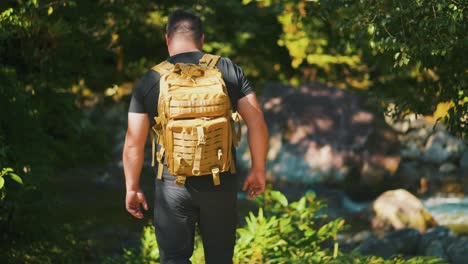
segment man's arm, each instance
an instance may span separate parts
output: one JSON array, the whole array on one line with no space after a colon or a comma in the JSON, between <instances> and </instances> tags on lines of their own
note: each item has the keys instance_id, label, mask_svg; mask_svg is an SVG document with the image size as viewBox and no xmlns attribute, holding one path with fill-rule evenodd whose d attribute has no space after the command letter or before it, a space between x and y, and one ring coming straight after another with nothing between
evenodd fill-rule
<instances>
[{"instance_id":1,"label":"man's arm","mask_svg":"<svg viewBox=\"0 0 468 264\"><path fill-rule=\"evenodd\" d=\"M150 125L147 114L139 113L128 113L128 125L123 152L123 162L126 185L126 208L129 213L138 218L143 218L143 214L140 205L146 210L148 210L148 206L144 195L140 188L139 180L143 165L144 159L144 149Z\"/></svg>"},{"instance_id":2,"label":"man's arm","mask_svg":"<svg viewBox=\"0 0 468 264\"><path fill-rule=\"evenodd\" d=\"M263 114L256 97L255 93L250 93L239 100L237 106L238 111L246 123L248 130L248 140L252 161L252 166L248 175L244 182L243 191L248 190L247 193L248 198L254 198L265 191L265 168L266 156L268 145L268 131Z\"/></svg>"}]
</instances>

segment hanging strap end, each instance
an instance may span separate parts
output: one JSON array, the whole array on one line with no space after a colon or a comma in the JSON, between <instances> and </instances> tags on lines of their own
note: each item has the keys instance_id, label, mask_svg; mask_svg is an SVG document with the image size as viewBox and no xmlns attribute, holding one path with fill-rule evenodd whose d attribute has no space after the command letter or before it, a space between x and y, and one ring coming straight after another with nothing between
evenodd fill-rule
<instances>
[{"instance_id":1,"label":"hanging strap end","mask_svg":"<svg viewBox=\"0 0 468 264\"><path fill-rule=\"evenodd\" d=\"M219 171L220 171L218 167L213 167L211 171L212 171L213 181L213 182L215 186L220 185L220 176Z\"/></svg>"}]
</instances>

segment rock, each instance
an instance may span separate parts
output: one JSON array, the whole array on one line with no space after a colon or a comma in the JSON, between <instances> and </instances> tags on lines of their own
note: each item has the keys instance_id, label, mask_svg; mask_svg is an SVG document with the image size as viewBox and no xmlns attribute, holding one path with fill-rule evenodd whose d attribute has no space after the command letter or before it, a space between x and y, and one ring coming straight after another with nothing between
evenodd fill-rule
<instances>
[{"instance_id":1,"label":"rock","mask_svg":"<svg viewBox=\"0 0 468 264\"><path fill-rule=\"evenodd\" d=\"M393 116L396 116L397 109L395 104L392 103L388 105L385 117L385 121L395 130L401 133L406 133L410 130L415 128L419 128L427 126L427 123L424 117L425 116L413 114L407 115L400 119L393 118Z\"/></svg>"},{"instance_id":2,"label":"rock","mask_svg":"<svg viewBox=\"0 0 468 264\"><path fill-rule=\"evenodd\" d=\"M449 244L446 248L446 252L450 261L455 264L463 264L467 263L468 257L468 237L460 237L462 238L458 239L454 242Z\"/></svg>"},{"instance_id":3,"label":"rock","mask_svg":"<svg viewBox=\"0 0 468 264\"><path fill-rule=\"evenodd\" d=\"M356 233L352 238L353 241L362 242L366 240L371 238L372 237L372 233L371 232L367 230L363 230L363 231Z\"/></svg>"},{"instance_id":4,"label":"rock","mask_svg":"<svg viewBox=\"0 0 468 264\"><path fill-rule=\"evenodd\" d=\"M454 172L458 169L456 165L452 163L447 162L447 163L442 164L439 168L439 172L445 174Z\"/></svg>"},{"instance_id":5,"label":"rock","mask_svg":"<svg viewBox=\"0 0 468 264\"><path fill-rule=\"evenodd\" d=\"M384 237L394 246L398 253L412 255L416 253L418 248L418 244L421 236L418 230L411 228L405 228L393 232Z\"/></svg>"},{"instance_id":6,"label":"rock","mask_svg":"<svg viewBox=\"0 0 468 264\"><path fill-rule=\"evenodd\" d=\"M402 157L406 159L416 160L420 158L422 154L422 151L421 151L419 146L414 142L409 142L401 152Z\"/></svg>"},{"instance_id":7,"label":"rock","mask_svg":"<svg viewBox=\"0 0 468 264\"><path fill-rule=\"evenodd\" d=\"M392 242L386 239L372 238L365 240L358 248L358 252L359 252L366 255L373 255L380 256L384 258L388 258L392 256L393 255L398 254L398 250L397 249Z\"/></svg>"},{"instance_id":8,"label":"rock","mask_svg":"<svg viewBox=\"0 0 468 264\"><path fill-rule=\"evenodd\" d=\"M423 154L423 157L424 161L440 164L446 161L450 158L450 152L446 151L442 143L435 143L431 145L431 146L427 148Z\"/></svg>"},{"instance_id":9,"label":"rock","mask_svg":"<svg viewBox=\"0 0 468 264\"><path fill-rule=\"evenodd\" d=\"M402 187L407 188L411 187L414 185L418 185L421 177L421 171L420 169L417 161L405 161L400 164L400 167L398 173L397 173L403 181Z\"/></svg>"},{"instance_id":10,"label":"rock","mask_svg":"<svg viewBox=\"0 0 468 264\"><path fill-rule=\"evenodd\" d=\"M462 140L451 135L445 131L437 131L429 137L426 143L425 147L425 151L423 155L424 160L433 163L440 164L448 160L453 160L458 158L462 155L466 148L465 144Z\"/></svg>"},{"instance_id":11,"label":"rock","mask_svg":"<svg viewBox=\"0 0 468 264\"><path fill-rule=\"evenodd\" d=\"M386 228L397 229L402 229L406 227L409 227L417 229L421 232L423 232L429 228L436 226L437 224L433 217L429 214L423 206L420 200L404 189L400 189L396 190L388 191L378 197L371 205L369 209L372 213L373 217L371 219L372 227L375 229Z\"/></svg>"},{"instance_id":12,"label":"rock","mask_svg":"<svg viewBox=\"0 0 468 264\"><path fill-rule=\"evenodd\" d=\"M466 150L465 150L459 162L459 166L462 173L462 176L467 176L468 174L468 149Z\"/></svg>"},{"instance_id":13,"label":"rock","mask_svg":"<svg viewBox=\"0 0 468 264\"><path fill-rule=\"evenodd\" d=\"M435 241L430 241L429 245L428 245L423 253L423 255L428 256L438 257L446 261L448 260L448 257L444 249L444 247L442 241L438 240L433 240Z\"/></svg>"},{"instance_id":14,"label":"rock","mask_svg":"<svg viewBox=\"0 0 468 264\"><path fill-rule=\"evenodd\" d=\"M429 245L434 241L441 241L445 238L449 236L454 235L453 234L450 229L444 226L439 226L430 229L421 235L421 236L418 247L418 253L421 254L426 254L428 250Z\"/></svg>"},{"instance_id":15,"label":"rock","mask_svg":"<svg viewBox=\"0 0 468 264\"><path fill-rule=\"evenodd\" d=\"M273 180L277 179L291 182L306 183L322 183L348 187L348 178L359 187L368 187L379 186L392 180L392 176L398 168L400 159L400 146L396 132L389 127L381 116L367 109L364 99L353 92L326 86L318 83L308 83L296 88L277 84L271 84L265 87L262 98L265 119L269 129L270 138L275 141L268 153L267 168ZM243 139L237 153L238 161L245 161L240 164L240 171L246 171L248 166L249 152L247 140ZM356 179L350 175L357 175Z\"/></svg>"},{"instance_id":16,"label":"rock","mask_svg":"<svg viewBox=\"0 0 468 264\"><path fill-rule=\"evenodd\" d=\"M425 146L426 141L430 134L429 130L425 128L421 128L419 129L413 130L404 135L400 135L399 139L400 139L402 143L406 146L413 144L420 149L421 149Z\"/></svg>"}]
</instances>

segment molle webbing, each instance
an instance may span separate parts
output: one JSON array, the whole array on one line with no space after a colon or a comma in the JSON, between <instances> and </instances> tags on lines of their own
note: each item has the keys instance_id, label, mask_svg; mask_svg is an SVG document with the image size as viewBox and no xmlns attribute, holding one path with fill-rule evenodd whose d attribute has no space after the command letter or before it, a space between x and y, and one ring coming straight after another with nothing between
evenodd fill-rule
<instances>
[{"instance_id":1,"label":"molle webbing","mask_svg":"<svg viewBox=\"0 0 468 264\"><path fill-rule=\"evenodd\" d=\"M169 107L168 111L170 116L175 116L180 118L189 117L192 115L203 115L208 117L211 116L217 116L227 110L226 107L225 98L221 97L217 98L208 99L188 100L182 100L174 99L170 100Z\"/></svg>"},{"instance_id":2,"label":"molle webbing","mask_svg":"<svg viewBox=\"0 0 468 264\"><path fill-rule=\"evenodd\" d=\"M199 65L209 67L215 67L220 58L220 56L208 54L206 54L200 59L199 64Z\"/></svg>"},{"instance_id":3,"label":"molle webbing","mask_svg":"<svg viewBox=\"0 0 468 264\"><path fill-rule=\"evenodd\" d=\"M174 65L167 61L164 61L159 64L153 67L152 66L152 70L156 71L157 72L162 76L166 74L171 72L173 69Z\"/></svg>"}]
</instances>

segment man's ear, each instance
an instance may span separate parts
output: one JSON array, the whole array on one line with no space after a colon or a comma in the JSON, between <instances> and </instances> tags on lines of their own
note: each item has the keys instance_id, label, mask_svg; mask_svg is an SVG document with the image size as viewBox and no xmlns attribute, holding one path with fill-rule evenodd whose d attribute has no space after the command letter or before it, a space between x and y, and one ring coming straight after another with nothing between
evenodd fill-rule
<instances>
[{"instance_id":1,"label":"man's ear","mask_svg":"<svg viewBox=\"0 0 468 264\"><path fill-rule=\"evenodd\" d=\"M204 43L204 35L203 33L200 39L200 49L203 47Z\"/></svg>"},{"instance_id":2,"label":"man's ear","mask_svg":"<svg viewBox=\"0 0 468 264\"><path fill-rule=\"evenodd\" d=\"M165 34L166 44L168 47L170 43L170 39L167 33Z\"/></svg>"}]
</instances>

